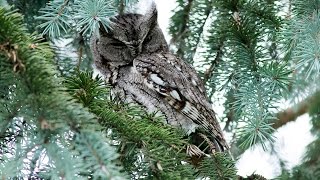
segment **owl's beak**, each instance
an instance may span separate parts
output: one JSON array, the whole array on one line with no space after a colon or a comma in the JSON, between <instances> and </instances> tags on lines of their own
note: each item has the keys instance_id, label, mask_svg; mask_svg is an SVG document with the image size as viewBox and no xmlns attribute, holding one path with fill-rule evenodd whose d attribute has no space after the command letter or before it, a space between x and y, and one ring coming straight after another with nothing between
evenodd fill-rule
<instances>
[{"instance_id":1,"label":"owl's beak","mask_svg":"<svg viewBox=\"0 0 320 180\"><path fill-rule=\"evenodd\" d=\"M131 55L134 57L137 57L141 52L140 48L141 49L142 48L136 47L132 48L130 48Z\"/></svg>"},{"instance_id":2,"label":"owl's beak","mask_svg":"<svg viewBox=\"0 0 320 180\"><path fill-rule=\"evenodd\" d=\"M142 51L141 45L139 41L135 41L127 45L129 49L131 54L133 57L137 57Z\"/></svg>"}]
</instances>

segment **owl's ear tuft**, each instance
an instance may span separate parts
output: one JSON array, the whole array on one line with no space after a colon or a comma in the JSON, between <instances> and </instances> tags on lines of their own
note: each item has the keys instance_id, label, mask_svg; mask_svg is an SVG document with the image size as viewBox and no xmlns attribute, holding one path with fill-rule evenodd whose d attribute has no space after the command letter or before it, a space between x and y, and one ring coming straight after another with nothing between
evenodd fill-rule
<instances>
[{"instance_id":1,"label":"owl's ear tuft","mask_svg":"<svg viewBox=\"0 0 320 180\"><path fill-rule=\"evenodd\" d=\"M150 28L155 26L157 23L158 12L157 11L156 5L154 1L152 1L151 7L146 14L143 19L145 21L142 23L146 23L146 26Z\"/></svg>"}]
</instances>

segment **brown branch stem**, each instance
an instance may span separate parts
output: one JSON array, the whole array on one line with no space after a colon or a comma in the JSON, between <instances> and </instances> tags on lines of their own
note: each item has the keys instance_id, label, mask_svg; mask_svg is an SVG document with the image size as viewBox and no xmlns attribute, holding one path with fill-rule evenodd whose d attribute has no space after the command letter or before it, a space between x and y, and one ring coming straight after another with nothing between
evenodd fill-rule
<instances>
[{"instance_id":1,"label":"brown branch stem","mask_svg":"<svg viewBox=\"0 0 320 180\"><path fill-rule=\"evenodd\" d=\"M213 8L213 4L210 0L210 4L212 5L208 5L205 10L205 18L198 31L199 32L200 32L199 36L195 39L196 43L196 44L193 48L192 46L192 50L190 54L193 56L189 58L193 63L194 56L200 43L201 39L201 37L203 34L204 27L210 16L211 12Z\"/></svg>"},{"instance_id":2,"label":"brown branch stem","mask_svg":"<svg viewBox=\"0 0 320 180\"><path fill-rule=\"evenodd\" d=\"M316 93L308 97L300 102L294 106L287 109L276 114L277 119L272 126L273 128L277 129L281 127L289 122L295 121L297 117L298 117L308 112L309 109L311 105L316 99L319 95L320 92L316 92Z\"/></svg>"},{"instance_id":3,"label":"brown branch stem","mask_svg":"<svg viewBox=\"0 0 320 180\"><path fill-rule=\"evenodd\" d=\"M118 9L119 15L123 15L125 10L125 7L124 0L120 0Z\"/></svg>"},{"instance_id":4,"label":"brown branch stem","mask_svg":"<svg viewBox=\"0 0 320 180\"><path fill-rule=\"evenodd\" d=\"M60 8L58 12L58 16L61 16L64 10L69 3L70 0L65 0L61 7Z\"/></svg>"},{"instance_id":5,"label":"brown branch stem","mask_svg":"<svg viewBox=\"0 0 320 180\"><path fill-rule=\"evenodd\" d=\"M212 77L214 68L215 68L220 61L223 53L222 51L223 47L223 40L218 46L218 51L216 53L215 59L212 61L210 66L204 73L204 78L203 80L205 84L211 77Z\"/></svg>"}]
</instances>

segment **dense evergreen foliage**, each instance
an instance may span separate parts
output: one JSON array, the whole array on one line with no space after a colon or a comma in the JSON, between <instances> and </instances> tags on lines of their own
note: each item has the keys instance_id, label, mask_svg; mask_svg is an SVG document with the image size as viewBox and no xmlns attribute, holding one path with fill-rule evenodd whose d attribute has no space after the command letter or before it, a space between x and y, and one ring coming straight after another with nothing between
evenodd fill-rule
<instances>
[{"instance_id":1,"label":"dense evergreen foliage","mask_svg":"<svg viewBox=\"0 0 320 180\"><path fill-rule=\"evenodd\" d=\"M208 177L212 179L247 179L236 176L235 163L228 154L217 153L204 158L195 167L186 153L189 137L181 131L162 123L163 117L148 113L138 105L121 103L117 98L110 95L109 88L100 76L94 76L92 72L92 58L89 46L90 36L96 33L99 27L109 27L109 17L130 11L137 0L59 0L52 1L39 0L0 0L0 173L2 179L190 179ZM316 138L308 147L301 165L291 169L283 168L279 179L320 179L319 151L320 147L320 98L319 91L320 57L320 27L320 0L176 0L177 7L171 19L169 31L171 36L170 49L195 67L205 82L211 101L216 102L223 96L224 115L220 118L226 132L231 134L231 151L235 159L247 149L258 143L262 145L266 151L270 150L274 140L273 131L305 112L311 116L312 132ZM294 107L279 113L280 102L284 100L293 101ZM258 175L251 175L248 179L265 179Z\"/></svg>"}]
</instances>

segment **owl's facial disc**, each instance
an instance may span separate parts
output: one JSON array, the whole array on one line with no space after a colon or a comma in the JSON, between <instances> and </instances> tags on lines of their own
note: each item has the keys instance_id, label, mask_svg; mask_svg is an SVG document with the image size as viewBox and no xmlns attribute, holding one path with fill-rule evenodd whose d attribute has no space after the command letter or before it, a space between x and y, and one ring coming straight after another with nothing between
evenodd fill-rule
<instances>
[{"instance_id":1,"label":"owl's facial disc","mask_svg":"<svg viewBox=\"0 0 320 180\"><path fill-rule=\"evenodd\" d=\"M145 16L136 14L134 15L123 15L117 16L111 19L112 23L111 29L107 32L108 36L113 39L120 42L130 51L130 55L134 58L141 54L144 41L149 33L155 26L157 24L156 20L158 19L156 17L153 13L152 17L151 15Z\"/></svg>"},{"instance_id":2,"label":"owl's facial disc","mask_svg":"<svg viewBox=\"0 0 320 180\"><path fill-rule=\"evenodd\" d=\"M144 53L150 54L162 50L167 50L167 45L164 38L161 29L157 25L157 11L154 4L150 10L146 15L136 14L125 14L116 16L110 19L111 23L108 29L100 28L100 35L98 49L99 52L103 58L105 63L111 66L121 66L131 64L136 57Z\"/></svg>"}]
</instances>

